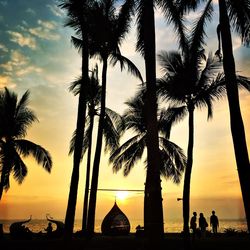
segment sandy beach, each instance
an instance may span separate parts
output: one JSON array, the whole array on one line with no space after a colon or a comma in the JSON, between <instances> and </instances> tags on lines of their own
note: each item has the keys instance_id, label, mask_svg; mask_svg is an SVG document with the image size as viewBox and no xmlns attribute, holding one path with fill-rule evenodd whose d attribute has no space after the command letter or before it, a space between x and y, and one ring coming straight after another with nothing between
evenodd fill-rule
<instances>
[{"instance_id":1,"label":"sandy beach","mask_svg":"<svg viewBox=\"0 0 250 250\"><path fill-rule=\"evenodd\" d=\"M80 238L74 238L70 243L66 243L61 239L47 239L45 235L41 236L34 237L28 240L21 239L17 240L11 239L9 235L5 235L0 241L1 249L8 250L50 250L54 249L87 250L97 250L101 249L106 250L123 250L127 249L132 250L140 250L145 249L146 243L143 238L139 238L132 234L126 236L114 237L104 236L100 234L96 234L91 240L88 240ZM216 236L211 235L203 239L196 239L192 244L191 249L201 250L205 249L236 250L249 250L250 246L250 238L249 234L235 235L230 236L225 234L219 234ZM178 250L184 249L183 241L181 235L177 233L168 233L170 234L165 234L164 241L161 249Z\"/></svg>"}]
</instances>

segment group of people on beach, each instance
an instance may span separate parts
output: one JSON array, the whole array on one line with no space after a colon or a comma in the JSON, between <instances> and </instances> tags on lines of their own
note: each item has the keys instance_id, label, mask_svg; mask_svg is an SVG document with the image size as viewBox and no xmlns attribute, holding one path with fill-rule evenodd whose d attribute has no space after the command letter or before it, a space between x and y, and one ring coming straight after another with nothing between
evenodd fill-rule
<instances>
[{"instance_id":1,"label":"group of people on beach","mask_svg":"<svg viewBox=\"0 0 250 250\"><path fill-rule=\"evenodd\" d=\"M193 215L190 221L190 228L192 229L193 237L194 239L196 235L197 235L201 237L205 237L206 234L206 230L208 226L208 224L205 217L203 213L200 213L198 221L198 228L197 225L197 213L193 211ZM210 217L210 224L211 230L213 234L217 234L217 232L219 225L219 221L217 215L215 215L215 211L213 209L212 214Z\"/></svg>"}]
</instances>

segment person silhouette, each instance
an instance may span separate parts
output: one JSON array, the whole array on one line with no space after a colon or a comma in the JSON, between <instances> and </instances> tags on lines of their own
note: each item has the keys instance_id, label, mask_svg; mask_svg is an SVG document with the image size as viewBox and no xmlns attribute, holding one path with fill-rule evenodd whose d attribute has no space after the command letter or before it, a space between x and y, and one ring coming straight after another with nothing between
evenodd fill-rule
<instances>
[{"instance_id":1,"label":"person silhouette","mask_svg":"<svg viewBox=\"0 0 250 250\"><path fill-rule=\"evenodd\" d=\"M203 214L204 213L200 213L199 222L199 226L201 234L201 237L205 237L206 231L206 227L208 227L208 224Z\"/></svg>"},{"instance_id":2,"label":"person silhouette","mask_svg":"<svg viewBox=\"0 0 250 250\"><path fill-rule=\"evenodd\" d=\"M194 240L196 233L197 225L196 221L197 217L197 213L195 212L193 212L193 216L191 218L190 223L190 227L192 230L192 237Z\"/></svg>"},{"instance_id":3,"label":"person silhouette","mask_svg":"<svg viewBox=\"0 0 250 250\"><path fill-rule=\"evenodd\" d=\"M210 217L210 225L212 229L212 232L215 234L217 234L217 230L219 226L219 222L218 218L215 214L215 212L213 209L212 214Z\"/></svg>"},{"instance_id":4,"label":"person silhouette","mask_svg":"<svg viewBox=\"0 0 250 250\"><path fill-rule=\"evenodd\" d=\"M53 223L49 222L47 228L45 228L46 233L47 231L47 236L49 236L49 238L52 234L53 227L52 229L52 224Z\"/></svg>"}]
</instances>

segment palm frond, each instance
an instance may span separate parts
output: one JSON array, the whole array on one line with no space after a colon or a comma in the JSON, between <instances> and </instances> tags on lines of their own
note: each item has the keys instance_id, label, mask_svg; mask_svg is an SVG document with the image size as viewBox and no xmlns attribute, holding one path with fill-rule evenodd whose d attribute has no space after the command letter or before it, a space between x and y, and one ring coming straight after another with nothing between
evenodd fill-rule
<instances>
[{"instance_id":1,"label":"palm frond","mask_svg":"<svg viewBox=\"0 0 250 250\"><path fill-rule=\"evenodd\" d=\"M166 136L164 137L168 139L170 136L171 129L173 125L180 122L186 116L188 111L186 106L182 106L178 107L171 106L166 109L162 109L160 112L158 122L158 126L159 132L160 132Z\"/></svg>"},{"instance_id":2,"label":"palm frond","mask_svg":"<svg viewBox=\"0 0 250 250\"><path fill-rule=\"evenodd\" d=\"M245 90L250 91L250 78L245 76L237 75L236 74L237 82L239 87L242 88L247 89Z\"/></svg>"},{"instance_id":3,"label":"palm frond","mask_svg":"<svg viewBox=\"0 0 250 250\"><path fill-rule=\"evenodd\" d=\"M179 46L184 52L184 53L188 51L188 40L185 33L186 32L186 28L184 24L184 17L181 13L180 10L174 1L161 1L163 0L159 1L159 4L162 9L166 19L168 22L174 25L174 29L176 33L178 40Z\"/></svg>"},{"instance_id":4,"label":"palm frond","mask_svg":"<svg viewBox=\"0 0 250 250\"><path fill-rule=\"evenodd\" d=\"M183 151L179 146L163 137L159 137L159 143L161 148L160 153L161 151L161 158L162 162L161 169L161 173L164 177L168 179L172 179L175 183L179 183L183 172L186 166L187 160L187 159Z\"/></svg>"},{"instance_id":5,"label":"palm frond","mask_svg":"<svg viewBox=\"0 0 250 250\"><path fill-rule=\"evenodd\" d=\"M117 20L118 25L117 23L116 35L118 44L121 44L121 41L123 41L125 37L125 35L129 32L130 28L130 24L134 13L134 7L135 1L133 0L126 0L122 6L121 5Z\"/></svg>"},{"instance_id":6,"label":"palm frond","mask_svg":"<svg viewBox=\"0 0 250 250\"><path fill-rule=\"evenodd\" d=\"M18 152L25 157L31 155L32 155L37 162L37 163L42 165L42 166L46 171L51 172L52 164L52 159L50 153L45 149L41 146L30 141L23 139L21 140L15 140L15 146Z\"/></svg>"},{"instance_id":7,"label":"palm frond","mask_svg":"<svg viewBox=\"0 0 250 250\"><path fill-rule=\"evenodd\" d=\"M229 14L229 17L233 28L237 33L241 35L242 39L242 42L247 45L249 44L250 40L250 6L249 1L244 0L240 0L234 1L230 0L232 1L226 1Z\"/></svg>"},{"instance_id":8,"label":"palm frond","mask_svg":"<svg viewBox=\"0 0 250 250\"><path fill-rule=\"evenodd\" d=\"M139 70L134 63L127 58L123 56L120 54L116 53L112 53L111 56L111 61L110 61L113 66L115 66L117 62L119 62L121 67L121 72L125 67L126 66L129 73L130 73L134 76L138 78L143 82L143 79L141 74Z\"/></svg>"},{"instance_id":9,"label":"palm frond","mask_svg":"<svg viewBox=\"0 0 250 250\"><path fill-rule=\"evenodd\" d=\"M104 127L103 132L105 140L105 146L104 150L106 151L111 150L111 151L117 148L118 148L119 144L120 135L117 129L118 124L119 122L118 120L122 121L121 120L122 118L115 112L109 109L106 109L106 113L104 121Z\"/></svg>"},{"instance_id":10,"label":"palm frond","mask_svg":"<svg viewBox=\"0 0 250 250\"><path fill-rule=\"evenodd\" d=\"M71 41L73 45L78 51L80 53L83 47L83 40L74 36L71 36Z\"/></svg>"},{"instance_id":11,"label":"palm frond","mask_svg":"<svg viewBox=\"0 0 250 250\"><path fill-rule=\"evenodd\" d=\"M123 153L126 149L131 147L134 144L136 144L141 141L141 139L145 137L145 133L141 134L138 134L132 137L125 142L112 152L111 152L109 160L110 164L111 163L117 162L116 163L121 162L117 160L117 158L118 156L123 154ZM119 163L118 165L121 167L121 166Z\"/></svg>"},{"instance_id":12,"label":"palm frond","mask_svg":"<svg viewBox=\"0 0 250 250\"><path fill-rule=\"evenodd\" d=\"M126 142L122 145L116 150L114 151L110 157L110 161L113 165L113 170L114 172L118 172L122 167L124 176L127 176L130 172L130 171L136 163L137 161L141 159L143 152L145 148L145 134L142 135L140 135L133 137Z\"/></svg>"},{"instance_id":13,"label":"palm frond","mask_svg":"<svg viewBox=\"0 0 250 250\"><path fill-rule=\"evenodd\" d=\"M22 183L28 172L27 166L25 164L16 151L15 154L13 156L14 159L13 162L12 170L14 179L20 184Z\"/></svg>"},{"instance_id":14,"label":"palm frond","mask_svg":"<svg viewBox=\"0 0 250 250\"><path fill-rule=\"evenodd\" d=\"M198 17L192 30L190 39L191 43L190 49L191 57L197 57L194 55L197 55L197 51L201 50L205 44L205 40L204 37L206 36L205 29L206 28L204 28L207 22L207 20L210 21L212 20L212 13L213 11L212 0L209 0L205 8L200 17ZM196 58L193 59L196 60Z\"/></svg>"}]
</instances>

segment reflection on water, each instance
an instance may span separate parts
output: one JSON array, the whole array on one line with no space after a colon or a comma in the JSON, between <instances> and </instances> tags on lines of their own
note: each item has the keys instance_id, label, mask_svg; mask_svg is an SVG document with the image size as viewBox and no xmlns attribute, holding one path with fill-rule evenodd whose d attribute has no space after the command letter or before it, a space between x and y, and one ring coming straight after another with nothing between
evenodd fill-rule
<instances>
[{"instance_id":1,"label":"reflection on water","mask_svg":"<svg viewBox=\"0 0 250 250\"><path fill-rule=\"evenodd\" d=\"M225 228L233 228L236 230L241 231L246 231L247 229L247 225L245 220L243 219L221 219L220 222L219 232L223 232ZM32 219L30 222L25 224L32 231L36 233L41 232L39 231L45 232L45 228L47 227L48 221L43 219ZM182 224L182 220L180 219L177 219L173 220L169 220L165 221L164 228L165 232L181 232L183 227ZM4 225L3 226L4 232L8 233L10 224L17 221L22 221L20 220L0 220L0 223ZM136 231L135 227L139 225L143 226L143 221L141 220L134 220L130 219L131 228L131 232L135 232ZM101 226L102 220L96 220L95 231L97 232L101 232ZM81 220L76 220L75 223L74 230L75 232L80 230L81 228ZM52 222L53 226L54 231L56 226L55 226ZM207 218L207 221L209 221L209 218Z\"/></svg>"}]
</instances>

